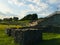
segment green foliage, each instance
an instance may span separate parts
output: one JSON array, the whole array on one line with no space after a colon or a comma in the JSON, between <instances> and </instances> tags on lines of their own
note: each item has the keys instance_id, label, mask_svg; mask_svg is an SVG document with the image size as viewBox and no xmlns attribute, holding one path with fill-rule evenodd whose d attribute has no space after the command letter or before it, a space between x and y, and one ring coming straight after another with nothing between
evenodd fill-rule
<instances>
[{"instance_id":1,"label":"green foliage","mask_svg":"<svg viewBox=\"0 0 60 45\"><path fill-rule=\"evenodd\" d=\"M22 20L37 20L38 18L37 14L30 14L21 19Z\"/></svg>"},{"instance_id":2,"label":"green foliage","mask_svg":"<svg viewBox=\"0 0 60 45\"><path fill-rule=\"evenodd\" d=\"M0 24L5 25L16 25L25 26L29 24L30 20L26 20L24 21L4 21L0 22Z\"/></svg>"},{"instance_id":3,"label":"green foliage","mask_svg":"<svg viewBox=\"0 0 60 45\"><path fill-rule=\"evenodd\" d=\"M7 25L17 25L26 26L30 23L29 22L39 19L38 18L37 14L30 14L26 16L20 20L18 19L20 18L16 17L11 18L13 17L9 18L4 18L2 21L0 20L1 21L0 24Z\"/></svg>"},{"instance_id":4,"label":"green foliage","mask_svg":"<svg viewBox=\"0 0 60 45\"><path fill-rule=\"evenodd\" d=\"M14 42L13 38L12 37L8 37L5 33L5 30L2 30L6 28L5 27L4 25L3 28L0 26L0 45L15 45Z\"/></svg>"},{"instance_id":5,"label":"green foliage","mask_svg":"<svg viewBox=\"0 0 60 45\"><path fill-rule=\"evenodd\" d=\"M11 18L3 18L3 21L18 21L19 18L18 17L15 17Z\"/></svg>"},{"instance_id":6,"label":"green foliage","mask_svg":"<svg viewBox=\"0 0 60 45\"><path fill-rule=\"evenodd\" d=\"M7 36L6 32L5 34L5 29L9 27L18 27L20 26L12 25L0 25L0 45L18 45L18 44L14 42L14 38L12 37Z\"/></svg>"},{"instance_id":7,"label":"green foliage","mask_svg":"<svg viewBox=\"0 0 60 45\"><path fill-rule=\"evenodd\" d=\"M3 19L0 19L0 23L2 20Z\"/></svg>"},{"instance_id":8,"label":"green foliage","mask_svg":"<svg viewBox=\"0 0 60 45\"><path fill-rule=\"evenodd\" d=\"M12 21L12 18L9 18L9 21Z\"/></svg>"},{"instance_id":9,"label":"green foliage","mask_svg":"<svg viewBox=\"0 0 60 45\"><path fill-rule=\"evenodd\" d=\"M9 19L8 18L4 18L3 21L9 21Z\"/></svg>"},{"instance_id":10,"label":"green foliage","mask_svg":"<svg viewBox=\"0 0 60 45\"><path fill-rule=\"evenodd\" d=\"M19 18L17 17L13 17L14 22L15 21L18 21Z\"/></svg>"}]
</instances>

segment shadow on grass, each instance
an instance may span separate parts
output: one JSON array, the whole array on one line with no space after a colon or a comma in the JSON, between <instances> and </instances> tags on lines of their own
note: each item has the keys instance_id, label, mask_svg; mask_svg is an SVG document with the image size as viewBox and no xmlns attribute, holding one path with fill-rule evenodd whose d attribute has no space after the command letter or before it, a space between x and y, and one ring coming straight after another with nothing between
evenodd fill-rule
<instances>
[{"instance_id":1,"label":"shadow on grass","mask_svg":"<svg viewBox=\"0 0 60 45\"><path fill-rule=\"evenodd\" d=\"M58 39L54 39L48 40L44 40L37 45L60 45L60 38Z\"/></svg>"}]
</instances>

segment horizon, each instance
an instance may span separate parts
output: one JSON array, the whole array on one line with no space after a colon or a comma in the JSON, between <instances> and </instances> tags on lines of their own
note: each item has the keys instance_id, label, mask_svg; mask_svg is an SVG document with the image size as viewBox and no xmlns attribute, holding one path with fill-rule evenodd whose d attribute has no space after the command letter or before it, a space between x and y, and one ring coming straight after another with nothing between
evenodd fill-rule
<instances>
[{"instance_id":1,"label":"horizon","mask_svg":"<svg viewBox=\"0 0 60 45\"><path fill-rule=\"evenodd\" d=\"M58 0L0 0L0 19L14 17L18 17L20 19L29 14L31 14L36 13L38 16L38 18L45 17L51 14L56 11L57 11L57 8L60 8L60 1Z\"/></svg>"}]
</instances>

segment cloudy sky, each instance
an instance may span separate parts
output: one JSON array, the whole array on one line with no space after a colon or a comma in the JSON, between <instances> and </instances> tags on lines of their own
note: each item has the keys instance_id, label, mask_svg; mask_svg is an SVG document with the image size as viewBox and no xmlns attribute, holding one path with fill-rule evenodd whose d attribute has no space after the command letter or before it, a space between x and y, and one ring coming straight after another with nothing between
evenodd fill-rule
<instances>
[{"instance_id":1,"label":"cloudy sky","mask_svg":"<svg viewBox=\"0 0 60 45\"><path fill-rule=\"evenodd\" d=\"M47 16L57 10L58 7L60 7L60 0L0 0L0 18L4 18L9 17L7 18L11 17L15 17L14 16L21 18L20 19L22 18L28 14L37 13L38 15L38 17L43 17Z\"/></svg>"}]
</instances>

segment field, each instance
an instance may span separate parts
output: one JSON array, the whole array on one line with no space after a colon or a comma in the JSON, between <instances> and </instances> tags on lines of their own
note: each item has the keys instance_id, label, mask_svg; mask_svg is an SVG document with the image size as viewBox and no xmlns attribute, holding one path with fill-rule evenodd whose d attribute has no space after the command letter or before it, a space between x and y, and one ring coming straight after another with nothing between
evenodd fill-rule
<instances>
[{"instance_id":1,"label":"field","mask_svg":"<svg viewBox=\"0 0 60 45\"><path fill-rule=\"evenodd\" d=\"M43 33L43 38L42 36L43 40L41 43L37 44L39 45L60 45L60 34L52 33ZM0 45L18 45L14 43L14 38L12 37L7 36L5 33L5 29L9 27L13 27L11 26L15 27L15 25L0 25ZM18 28L20 26L17 25L16 27Z\"/></svg>"},{"instance_id":2,"label":"field","mask_svg":"<svg viewBox=\"0 0 60 45\"><path fill-rule=\"evenodd\" d=\"M43 33L43 39L42 43L38 44L41 45L39 44L44 45L60 45L60 34L52 33Z\"/></svg>"},{"instance_id":3,"label":"field","mask_svg":"<svg viewBox=\"0 0 60 45\"><path fill-rule=\"evenodd\" d=\"M7 36L5 33L5 29L9 27L12 27L12 25L0 25L0 45L16 45L16 43L14 43L14 38L12 37ZM16 27L14 24L13 27ZM19 27L18 25L17 27Z\"/></svg>"}]
</instances>

